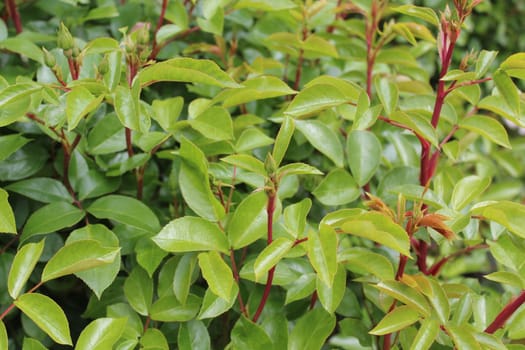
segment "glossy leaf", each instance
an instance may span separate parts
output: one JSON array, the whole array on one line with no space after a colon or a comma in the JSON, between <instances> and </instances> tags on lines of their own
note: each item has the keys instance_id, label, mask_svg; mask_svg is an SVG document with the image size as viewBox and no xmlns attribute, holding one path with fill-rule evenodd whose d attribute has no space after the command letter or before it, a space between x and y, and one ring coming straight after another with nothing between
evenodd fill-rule
<instances>
[{"instance_id":1,"label":"glossy leaf","mask_svg":"<svg viewBox=\"0 0 525 350\"><path fill-rule=\"evenodd\" d=\"M400 330L405 328L414 323L419 319L419 313L409 306L403 305L405 306L399 306L394 309L385 316L370 332L371 334L376 335L383 335L392 333Z\"/></svg>"},{"instance_id":2,"label":"glossy leaf","mask_svg":"<svg viewBox=\"0 0 525 350\"><path fill-rule=\"evenodd\" d=\"M381 291L393 297L409 306L418 312L426 317L430 316L430 307L427 301L423 295L414 289L400 282L394 281L384 281L375 286Z\"/></svg>"},{"instance_id":3,"label":"glossy leaf","mask_svg":"<svg viewBox=\"0 0 525 350\"><path fill-rule=\"evenodd\" d=\"M72 203L73 199L71 195L61 181L50 178L45 178L32 178L16 182L6 187L7 190L20 194L40 202L49 203L61 201Z\"/></svg>"},{"instance_id":4,"label":"glossy leaf","mask_svg":"<svg viewBox=\"0 0 525 350\"><path fill-rule=\"evenodd\" d=\"M498 223L504 226L511 232L521 237L525 237L525 206L521 204L507 201L501 201L499 202L482 202L472 208L471 213L474 215L479 215L487 219Z\"/></svg>"},{"instance_id":5,"label":"glossy leaf","mask_svg":"<svg viewBox=\"0 0 525 350\"><path fill-rule=\"evenodd\" d=\"M284 218L285 227L288 233L290 233L293 238L296 238L304 232L306 225L306 219L312 205L312 201L308 198L306 198L301 201L288 206L284 210L283 216Z\"/></svg>"},{"instance_id":6,"label":"glossy leaf","mask_svg":"<svg viewBox=\"0 0 525 350\"><path fill-rule=\"evenodd\" d=\"M230 268L225 262L219 253L215 251L204 253L200 253L198 256L198 262L203 276L212 292L223 299L228 300L231 294L232 289L235 282L234 279L233 274Z\"/></svg>"},{"instance_id":7,"label":"glossy leaf","mask_svg":"<svg viewBox=\"0 0 525 350\"><path fill-rule=\"evenodd\" d=\"M394 112L396 108L398 103L399 93L397 87L394 83L387 79L376 76L376 79L374 80L375 88L384 110L387 116L389 116Z\"/></svg>"},{"instance_id":8,"label":"glossy leaf","mask_svg":"<svg viewBox=\"0 0 525 350\"><path fill-rule=\"evenodd\" d=\"M451 207L455 210L461 210L473 200L481 194L487 189L490 184L490 179L472 175L463 178L455 185L451 200Z\"/></svg>"},{"instance_id":9,"label":"glossy leaf","mask_svg":"<svg viewBox=\"0 0 525 350\"><path fill-rule=\"evenodd\" d=\"M140 339L140 343L143 349L169 350L168 342L163 332L156 328L148 328L144 333Z\"/></svg>"},{"instance_id":10,"label":"glossy leaf","mask_svg":"<svg viewBox=\"0 0 525 350\"><path fill-rule=\"evenodd\" d=\"M215 100L223 101L223 107L227 108L257 100L278 97L298 93L292 89L284 82L282 80L272 76L260 76L244 81L242 84L243 88L227 90L221 93L215 97Z\"/></svg>"},{"instance_id":11,"label":"glossy leaf","mask_svg":"<svg viewBox=\"0 0 525 350\"><path fill-rule=\"evenodd\" d=\"M309 273L301 276L292 283L291 283L286 287L287 291L286 295L285 304L286 305L295 301L300 300L306 298L314 293L316 289L317 281L321 281L317 277L315 273ZM325 284L321 282L323 285Z\"/></svg>"},{"instance_id":12,"label":"glossy leaf","mask_svg":"<svg viewBox=\"0 0 525 350\"><path fill-rule=\"evenodd\" d=\"M92 240L79 240L63 247L48 261L42 273L42 283L66 275L83 271L103 265L112 263L120 251L120 248L103 247L98 241Z\"/></svg>"},{"instance_id":13,"label":"glossy leaf","mask_svg":"<svg viewBox=\"0 0 525 350\"><path fill-rule=\"evenodd\" d=\"M313 267L316 271L321 281L330 287L332 286L337 269L336 255L337 247L337 236L335 230L329 226L324 224L321 224L318 232L314 230L310 231L309 234L307 244L307 250L309 259Z\"/></svg>"},{"instance_id":14,"label":"glossy leaf","mask_svg":"<svg viewBox=\"0 0 525 350\"><path fill-rule=\"evenodd\" d=\"M0 188L0 232L5 233L12 233L16 234L17 232L14 213L9 203L8 198L8 193L4 190Z\"/></svg>"},{"instance_id":15,"label":"glossy leaf","mask_svg":"<svg viewBox=\"0 0 525 350\"><path fill-rule=\"evenodd\" d=\"M260 252L256 259L254 264L254 268L256 279L265 274L280 261L293 246L295 242L283 237L281 237L274 240L273 242Z\"/></svg>"},{"instance_id":16,"label":"glossy leaf","mask_svg":"<svg viewBox=\"0 0 525 350\"><path fill-rule=\"evenodd\" d=\"M267 176L267 172L265 168L264 163L258 159L250 155L244 154L234 154L236 155L231 155L220 159L227 163L249 171L265 176Z\"/></svg>"},{"instance_id":17,"label":"glossy leaf","mask_svg":"<svg viewBox=\"0 0 525 350\"><path fill-rule=\"evenodd\" d=\"M382 147L377 137L371 131L366 131L354 130L348 135L346 143L346 153L349 166L355 180L359 186L363 186L370 181L370 180L379 167L381 161Z\"/></svg>"},{"instance_id":18,"label":"glossy leaf","mask_svg":"<svg viewBox=\"0 0 525 350\"><path fill-rule=\"evenodd\" d=\"M475 71L477 74L476 78L482 78L486 74L496 57L498 53L497 51L493 51L481 50L478 56L475 67Z\"/></svg>"},{"instance_id":19,"label":"glossy leaf","mask_svg":"<svg viewBox=\"0 0 525 350\"><path fill-rule=\"evenodd\" d=\"M468 330L465 326L460 327L452 326L448 326L447 330L455 345L459 349L464 349L481 350L482 348L474 336L472 331Z\"/></svg>"},{"instance_id":20,"label":"glossy leaf","mask_svg":"<svg viewBox=\"0 0 525 350\"><path fill-rule=\"evenodd\" d=\"M118 86L115 91L113 97L115 105L115 111L122 125L132 130L141 130L140 115L140 108L138 99L133 94L132 90L129 88L121 86Z\"/></svg>"},{"instance_id":21,"label":"glossy leaf","mask_svg":"<svg viewBox=\"0 0 525 350\"><path fill-rule=\"evenodd\" d=\"M187 253L189 254L184 254L178 263L175 272L172 283L172 289L175 295L179 301L183 304L185 304L190 291L193 275L197 261L197 255L191 253Z\"/></svg>"},{"instance_id":22,"label":"glossy leaf","mask_svg":"<svg viewBox=\"0 0 525 350\"><path fill-rule=\"evenodd\" d=\"M315 148L325 155L334 162L337 167L343 167L344 161L343 148L338 136L335 132L319 120L296 120L296 128L301 132L312 145Z\"/></svg>"},{"instance_id":23,"label":"glossy leaf","mask_svg":"<svg viewBox=\"0 0 525 350\"><path fill-rule=\"evenodd\" d=\"M255 192L246 197L238 206L228 224L226 229L231 246L235 249L238 249L244 247L265 236L267 229L267 214L266 210L267 200L267 195L263 192Z\"/></svg>"},{"instance_id":24,"label":"glossy leaf","mask_svg":"<svg viewBox=\"0 0 525 350\"><path fill-rule=\"evenodd\" d=\"M206 291L203 299L201 308L197 317L200 320L212 318L216 317L224 313L232 308L237 298L239 291L237 284L234 284L230 295L228 299L224 299L214 294L209 287Z\"/></svg>"},{"instance_id":25,"label":"glossy leaf","mask_svg":"<svg viewBox=\"0 0 525 350\"><path fill-rule=\"evenodd\" d=\"M225 253L229 252L229 246L228 241L224 233L219 229L217 225L210 222L202 218L186 216L172 221L165 226L157 235L152 238L157 245L168 252L181 252L204 251L213 250Z\"/></svg>"},{"instance_id":26,"label":"glossy leaf","mask_svg":"<svg viewBox=\"0 0 525 350\"><path fill-rule=\"evenodd\" d=\"M270 337L260 326L243 316L241 316L233 328L231 334L231 343L235 349L248 349L261 350L274 348Z\"/></svg>"},{"instance_id":27,"label":"glossy leaf","mask_svg":"<svg viewBox=\"0 0 525 350\"><path fill-rule=\"evenodd\" d=\"M440 324L435 320L431 318L424 320L421 325L413 342L409 350L426 350L430 348L434 342L434 341L438 335L440 328L439 330Z\"/></svg>"},{"instance_id":28,"label":"glossy leaf","mask_svg":"<svg viewBox=\"0 0 525 350\"><path fill-rule=\"evenodd\" d=\"M332 315L339 306L343 299L345 293L346 285L346 271L342 265L338 265L337 271L334 277L333 285L329 287L318 278L317 279L316 287L318 298L325 310Z\"/></svg>"},{"instance_id":29,"label":"glossy leaf","mask_svg":"<svg viewBox=\"0 0 525 350\"><path fill-rule=\"evenodd\" d=\"M508 107L512 110L515 115L520 115L520 100L519 93L517 88L514 84L512 80L508 75L508 74L501 70L497 70L493 75L493 79L499 91L503 97Z\"/></svg>"},{"instance_id":30,"label":"glossy leaf","mask_svg":"<svg viewBox=\"0 0 525 350\"><path fill-rule=\"evenodd\" d=\"M204 136L210 139L218 141L227 140L233 140L233 125L231 116L225 108L217 107L216 106L208 109L196 117L196 118L189 121L191 127L199 132Z\"/></svg>"},{"instance_id":31,"label":"glossy leaf","mask_svg":"<svg viewBox=\"0 0 525 350\"><path fill-rule=\"evenodd\" d=\"M8 280L8 291L12 298L15 299L19 296L36 265L43 251L46 240L42 240L38 243L29 243L24 245L16 254L10 269Z\"/></svg>"},{"instance_id":32,"label":"glossy leaf","mask_svg":"<svg viewBox=\"0 0 525 350\"><path fill-rule=\"evenodd\" d=\"M68 124L68 130L70 131L74 129L82 119L97 108L102 101L103 96L96 97L92 95L90 91L84 87L79 86L74 88L67 94L66 101L66 110L65 108Z\"/></svg>"},{"instance_id":33,"label":"glossy leaf","mask_svg":"<svg viewBox=\"0 0 525 350\"><path fill-rule=\"evenodd\" d=\"M125 318L100 318L93 321L83 329L76 343L75 350L100 350L112 348L121 336L127 323Z\"/></svg>"},{"instance_id":34,"label":"glossy leaf","mask_svg":"<svg viewBox=\"0 0 525 350\"><path fill-rule=\"evenodd\" d=\"M124 284L124 293L129 303L133 309L143 316L147 316L151 307L153 295L153 282L152 280L145 270L139 267L135 267L127 278Z\"/></svg>"},{"instance_id":35,"label":"glossy leaf","mask_svg":"<svg viewBox=\"0 0 525 350\"><path fill-rule=\"evenodd\" d=\"M498 121L493 118L485 116L480 115L477 115L467 118L460 122L459 126L464 129L466 129L477 133L497 144L507 148L511 148L507 132L503 126Z\"/></svg>"},{"instance_id":36,"label":"glossy leaf","mask_svg":"<svg viewBox=\"0 0 525 350\"><path fill-rule=\"evenodd\" d=\"M144 231L150 233L156 233L160 230L160 226L158 218L148 206L134 198L120 195L107 195L96 200L86 209L89 213L100 219L109 219Z\"/></svg>"},{"instance_id":37,"label":"glossy leaf","mask_svg":"<svg viewBox=\"0 0 525 350\"><path fill-rule=\"evenodd\" d=\"M6 328L4 322L0 320L0 348L4 349L8 349L8 336Z\"/></svg>"},{"instance_id":38,"label":"glossy leaf","mask_svg":"<svg viewBox=\"0 0 525 350\"><path fill-rule=\"evenodd\" d=\"M185 322L191 320L197 315L200 305L200 298L193 295L190 295L185 305L183 305L177 300L175 296L166 296L159 299L152 305L150 313L151 319L164 322Z\"/></svg>"},{"instance_id":39,"label":"glossy leaf","mask_svg":"<svg viewBox=\"0 0 525 350\"><path fill-rule=\"evenodd\" d=\"M22 242L34 235L45 234L63 229L74 225L80 221L85 215L84 211L66 202L53 202L37 210L31 215L26 223L22 234L19 240Z\"/></svg>"},{"instance_id":40,"label":"glossy leaf","mask_svg":"<svg viewBox=\"0 0 525 350\"><path fill-rule=\"evenodd\" d=\"M321 348L330 334L331 334L336 324L336 320L335 316L328 313L322 308L315 308L312 310L307 312L298 320L290 334L288 348L290 350L316 350Z\"/></svg>"},{"instance_id":41,"label":"glossy leaf","mask_svg":"<svg viewBox=\"0 0 525 350\"><path fill-rule=\"evenodd\" d=\"M381 280L389 280L394 279L394 269L392 264L385 256L360 248L351 248L338 252L338 263L342 263L346 265L346 268L354 272L364 274L372 274L376 276Z\"/></svg>"},{"instance_id":42,"label":"glossy leaf","mask_svg":"<svg viewBox=\"0 0 525 350\"><path fill-rule=\"evenodd\" d=\"M0 136L0 161L4 160L8 157L26 144L32 140L26 138L19 134L12 134L10 135Z\"/></svg>"},{"instance_id":43,"label":"glossy leaf","mask_svg":"<svg viewBox=\"0 0 525 350\"><path fill-rule=\"evenodd\" d=\"M152 117L156 120L165 131L171 131L175 130L175 125L184 105L184 99L179 96L175 97L162 100L157 99L153 101L152 106L154 112Z\"/></svg>"},{"instance_id":44,"label":"glossy leaf","mask_svg":"<svg viewBox=\"0 0 525 350\"><path fill-rule=\"evenodd\" d=\"M510 323L509 321L508 330L508 335L510 339L521 339L525 337L525 313L522 308L521 310L517 310L517 311L514 317Z\"/></svg>"},{"instance_id":45,"label":"glossy leaf","mask_svg":"<svg viewBox=\"0 0 525 350\"><path fill-rule=\"evenodd\" d=\"M294 119L289 117L285 117L282 123L276 138L272 153L274 159L277 166L281 164L287 150L295 129L295 124Z\"/></svg>"},{"instance_id":46,"label":"glossy leaf","mask_svg":"<svg viewBox=\"0 0 525 350\"><path fill-rule=\"evenodd\" d=\"M294 117L301 117L314 115L328 108L337 106L349 102L348 98L333 85L323 84L316 84L305 88L301 91L297 95L285 111L285 113Z\"/></svg>"},{"instance_id":47,"label":"glossy leaf","mask_svg":"<svg viewBox=\"0 0 525 350\"><path fill-rule=\"evenodd\" d=\"M44 295L36 293L29 294L23 294L13 303L42 330L48 335L57 343L67 345L72 345L68 321L63 311L57 303L50 298Z\"/></svg>"},{"instance_id":48,"label":"glossy leaf","mask_svg":"<svg viewBox=\"0 0 525 350\"><path fill-rule=\"evenodd\" d=\"M217 64L210 60L187 58L173 58L150 66L141 71L138 76L139 80L142 85L149 85L156 82L165 81L187 82L213 85L221 87L237 88L242 86L233 81L228 74L221 70Z\"/></svg>"},{"instance_id":49,"label":"glossy leaf","mask_svg":"<svg viewBox=\"0 0 525 350\"><path fill-rule=\"evenodd\" d=\"M322 180L312 193L322 204L335 206L349 203L357 199L360 195L361 191L354 179L345 169L334 169Z\"/></svg>"},{"instance_id":50,"label":"glossy leaf","mask_svg":"<svg viewBox=\"0 0 525 350\"><path fill-rule=\"evenodd\" d=\"M418 18L436 26L439 26L439 21L438 17L434 11L430 8L411 5L404 5L400 6L394 7L394 10L398 12Z\"/></svg>"},{"instance_id":51,"label":"glossy leaf","mask_svg":"<svg viewBox=\"0 0 525 350\"><path fill-rule=\"evenodd\" d=\"M211 342L209 334L207 329L205 325L202 321L197 320L193 320L188 322L183 323L180 325L178 334L177 341L178 346L182 349L193 350L211 350Z\"/></svg>"},{"instance_id":52,"label":"glossy leaf","mask_svg":"<svg viewBox=\"0 0 525 350\"><path fill-rule=\"evenodd\" d=\"M6 108L8 106L18 102L23 99L41 90L42 89L39 85L31 83L20 83L12 85L0 90L0 109Z\"/></svg>"}]
</instances>

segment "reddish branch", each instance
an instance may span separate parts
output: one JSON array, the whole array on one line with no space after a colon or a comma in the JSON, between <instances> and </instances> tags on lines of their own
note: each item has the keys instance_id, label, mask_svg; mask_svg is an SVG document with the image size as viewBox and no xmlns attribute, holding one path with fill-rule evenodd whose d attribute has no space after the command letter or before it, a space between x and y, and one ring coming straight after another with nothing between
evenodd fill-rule
<instances>
[{"instance_id":1,"label":"reddish branch","mask_svg":"<svg viewBox=\"0 0 525 350\"><path fill-rule=\"evenodd\" d=\"M513 314L525 301L525 291L522 291L519 295L508 303L504 308L496 317L494 320L485 330L486 333L492 334L498 330L499 328L503 327L506 322Z\"/></svg>"},{"instance_id":2,"label":"reddish branch","mask_svg":"<svg viewBox=\"0 0 525 350\"><path fill-rule=\"evenodd\" d=\"M151 53L149 57L149 60L155 60L160 51L166 46L170 43L177 40L182 39L195 32L200 30L201 28L198 26L194 26L176 35L170 39L167 40L160 44L158 44L153 48Z\"/></svg>"},{"instance_id":3,"label":"reddish branch","mask_svg":"<svg viewBox=\"0 0 525 350\"><path fill-rule=\"evenodd\" d=\"M20 16L15 0L5 0L6 6L9 16L12 20L14 24L17 34L22 33L23 29Z\"/></svg>"},{"instance_id":4,"label":"reddish branch","mask_svg":"<svg viewBox=\"0 0 525 350\"><path fill-rule=\"evenodd\" d=\"M294 90L298 90L299 88L302 72L302 70L304 62L304 50L300 48L299 55L297 65L295 78L294 85ZM302 40L305 41L308 37L308 30L306 24L306 23L303 24L302 35Z\"/></svg>"},{"instance_id":5,"label":"reddish branch","mask_svg":"<svg viewBox=\"0 0 525 350\"><path fill-rule=\"evenodd\" d=\"M437 276L445 264L454 258L462 255L470 253L472 251L479 249L483 249L488 248L488 244L477 244L479 245L470 246L460 250L452 254L441 259L432 265L428 270L428 274L430 275Z\"/></svg>"},{"instance_id":6,"label":"reddish branch","mask_svg":"<svg viewBox=\"0 0 525 350\"><path fill-rule=\"evenodd\" d=\"M154 32L152 50L152 54L150 54L150 58L154 51L155 52L158 45L156 37L158 32L162 26L164 21L167 7L168 3L168 0L163 0L160 15Z\"/></svg>"}]
</instances>

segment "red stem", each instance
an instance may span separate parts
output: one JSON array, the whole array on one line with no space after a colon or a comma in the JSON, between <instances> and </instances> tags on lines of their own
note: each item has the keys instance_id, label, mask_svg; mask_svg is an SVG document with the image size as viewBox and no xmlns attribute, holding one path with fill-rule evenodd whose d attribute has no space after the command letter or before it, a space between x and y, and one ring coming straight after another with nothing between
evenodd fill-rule
<instances>
[{"instance_id":1,"label":"red stem","mask_svg":"<svg viewBox=\"0 0 525 350\"><path fill-rule=\"evenodd\" d=\"M79 75L78 68L76 64L74 59L70 57L68 57L68 63L72 79L73 80L78 80Z\"/></svg>"},{"instance_id":2,"label":"red stem","mask_svg":"<svg viewBox=\"0 0 525 350\"><path fill-rule=\"evenodd\" d=\"M168 0L163 0L160 15L154 33L153 39L152 52L155 51L158 44L156 38L156 36L158 32L163 24L167 7L168 3Z\"/></svg>"},{"instance_id":3,"label":"red stem","mask_svg":"<svg viewBox=\"0 0 525 350\"><path fill-rule=\"evenodd\" d=\"M276 189L274 190L272 189L268 195L267 210L267 244L270 245L273 240L273 214L275 210L276 193ZM275 269L274 265L269 271L265 288L261 300L254 316L253 317L253 322L257 322L264 308L266 303L272 286Z\"/></svg>"},{"instance_id":4,"label":"red stem","mask_svg":"<svg viewBox=\"0 0 525 350\"><path fill-rule=\"evenodd\" d=\"M13 21L17 34L21 33L23 30L20 15L17 8L15 0L6 0L5 3L6 3L6 7L8 11L9 15Z\"/></svg>"},{"instance_id":5,"label":"red stem","mask_svg":"<svg viewBox=\"0 0 525 350\"><path fill-rule=\"evenodd\" d=\"M304 60L304 50L300 48L299 54L294 84L294 90L298 90L299 88L302 71ZM308 31L306 26L304 23L302 33L302 39L303 41L307 39L308 35Z\"/></svg>"},{"instance_id":6,"label":"red stem","mask_svg":"<svg viewBox=\"0 0 525 350\"><path fill-rule=\"evenodd\" d=\"M184 38L192 33L200 30L201 29L198 25L188 29L178 34L172 38L167 40L161 44L156 45L152 51L149 57L149 60L155 60L160 51L171 42Z\"/></svg>"},{"instance_id":7,"label":"red stem","mask_svg":"<svg viewBox=\"0 0 525 350\"><path fill-rule=\"evenodd\" d=\"M15 304L13 303L5 310L0 315L0 320L4 320L3 319L15 306ZM28 294L32 293L38 289L43 283L44 282L40 282L34 286L28 291L24 294Z\"/></svg>"},{"instance_id":8,"label":"red stem","mask_svg":"<svg viewBox=\"0 0 525 350\"><path fill-rule=\"evenodd\" d=\"M316 303L318 299L318 295L317 291L314 291L311 298L309 306L309 310L312 310L315 306Z\"/></svg>"},{"instance_id":9,"label":"red stem","mask_svg":"<svg viewBox=\"0 0 525 350\"><path fill-rule=\"evenodd\" d=\"M484 331L489 334L493 334L495 332L500 328L504 326L505 323L522 304L525 303L525 291L522 291L516 298L510 301L496 317L492 323Z\"/></svg>"},{"instance_id":10,"label":"red stem","mask_svg":"<svg viewBox=\"0 0 525 350\"><path fill-rule=\"evenodd\" d=\"M476 245L467 247L449 255L449 256L444 257L432 265L428 270L428 274L434 276L438 275L441 269L444 265L445 264L454 258L462 255L470 253L472 251L479 249L483 249L488 248L488 244L480 244Z\"/></svg>"},{"instance_id":11,"label":"red stem","mask_svg":"<svg viewBox=\"0 0 525 350\"><path fill-rule=\"evenodd\" d=\"M231 262L233 275L236 282L239 287L239 292L237 296L241 312L245 317L249 318L249 316L243 300L242 297L240 290L240 279L238 271L238 268L235 260L234 251L232 248L230 251L230 260Z\"/></svg>"}]
</instances>

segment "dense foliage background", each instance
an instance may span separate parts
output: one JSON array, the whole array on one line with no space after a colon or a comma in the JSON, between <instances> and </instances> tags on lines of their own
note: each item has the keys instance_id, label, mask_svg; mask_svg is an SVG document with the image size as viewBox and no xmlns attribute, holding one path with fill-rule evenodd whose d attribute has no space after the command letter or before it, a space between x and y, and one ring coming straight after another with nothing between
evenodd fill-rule
<instances>
[{"instance_id":1,"label":"dense foliage background","mask_svg":"<svg viewBox=\"0 0 525 350\"><path fill-rule=\"evenodd\" d=\"M525 271L524 266L525 208L523 201L525 103L521 89L525 75L524 13L524 1L430 0L167 0L149 1L127 0L4 0L0 12L0 349L263 349L525 349Z\"/></svg>"}]
</instances>

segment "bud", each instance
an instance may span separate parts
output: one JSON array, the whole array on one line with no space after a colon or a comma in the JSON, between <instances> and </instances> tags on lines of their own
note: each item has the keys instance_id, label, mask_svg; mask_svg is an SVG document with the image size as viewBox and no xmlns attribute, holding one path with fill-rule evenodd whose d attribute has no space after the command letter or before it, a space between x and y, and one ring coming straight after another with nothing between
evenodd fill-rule
<instances>
[{"instance_id":1,"label":"bud","mask_svg":"<svg viewBox=\"0 0 525 350\"><path fill-rule=\"evenodd\" d=\"M268 153L265 160L264 164L266 172L267 172L270 177L274 175L277 169L277 166L275 161L273 157L270 153Z\"/></svg>"},{"instance_id":2,"label":"bud","mask_svg":"<svg viewBox=\"0 0 525 350\"><path fill-rule=\"evenodd\" d=\"M42 46L44 62L47 67L51 68L55 67L56 63L56 59L54 55L43 47Z\"/></svg>"},{"instance_id":3,"label":"bud","mask_svg":"<svg viewBox=\"0 0 525 350\"><path fill-rule=\"evenodd\" d=\"M80 50L79 48L75 46L75 47L72 48L72 56L73 58L77 58L80 54Z\"/></svg>"},{"instance_id":4,"label":"bud","mask_svg":"<svg viewBox=\"0 0 525 350\"><path fill-rule=\"evenodd\" d=\"M109 63L107 55L105 55L103 59L100 62L97 68L98 68L98 72L103 75L107 73L109 69Z\"/></svg>"},{"instance_id":5,"label":"bud","mask_svg":"<svg viewBox=\"0 0 525 350\"><path fill-rule=\"evenodd\" d=\"M66 26L61 22L57 35L57 43L58 47L62 48L64 51L72 49L75 45L74 44L74 40L70 32Z\"/></svg>"}]
</instances>

